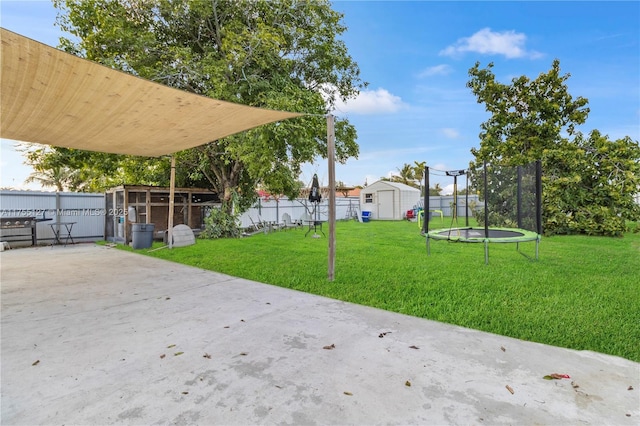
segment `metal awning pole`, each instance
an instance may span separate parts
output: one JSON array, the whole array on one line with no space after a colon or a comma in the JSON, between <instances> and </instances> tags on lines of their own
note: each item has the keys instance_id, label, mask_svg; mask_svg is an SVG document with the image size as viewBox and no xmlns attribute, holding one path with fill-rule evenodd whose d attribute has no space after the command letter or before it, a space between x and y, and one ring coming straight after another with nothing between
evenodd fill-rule
<instances>
[{"instance_id":1,"label":"metal awning pole","mask_svg":"<svg viewBox=\"0 0 640 426\"><path fill-rule=\"evenodd\" d=\"M169 201L168 228L168 232L167 236L168 240L168 247L171 249L173 245L172 231L173 225L174 200L175 186L175 157L173 154L171 157L170 188Z\"/></svg>"}]
</instances>

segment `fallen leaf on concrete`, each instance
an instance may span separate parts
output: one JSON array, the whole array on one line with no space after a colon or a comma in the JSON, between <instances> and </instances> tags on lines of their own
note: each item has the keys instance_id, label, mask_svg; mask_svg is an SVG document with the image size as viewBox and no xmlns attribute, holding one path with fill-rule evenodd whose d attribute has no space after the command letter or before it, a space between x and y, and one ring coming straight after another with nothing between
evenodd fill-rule
<instances>
[{"instance_id":1,"label":"fallen leaf on concrete","mask_svg":"<svg viewBox=\"0 0 640 426\"><path fill-rule=\"evenodd\" d=\"M171 298L170 297L166 297L165 301L166 300L170 300Z\"/></svg>"},{"instance_id":2,"label":"fallen leaf on concrete","mask_svg":"<svg viewBox=\"0 0 640 426\"><path fill-rule=\"evenodd\" d=\"M228 326L224 326L224 328L231 328Z\"/></svg>"},{"instance_id":3,"label":"fallen leaf on concrete","mask_svg":"<svg viewBox=\"0 0 640 426\"><path fill-rule=\"evenodd\" d=\"M190 393L188 391L184 391L183 390L182 394L186 395Z\"/></svg>"},{"instance_id":4,"label":"fallen leaf on concrete","mask_svg":"<svg viewBox=\"0 0 640 426\"><path fill-rule=\"evenodd\" d=\"M570 377L569 375L565 374L552 373L552 374L547 375L543 376L543 379L548 380L561 379L566 378L564 379L569 379Z\"/></svg>"},{"instance_id":5,"label":"fallen leaf on concrete","mask_svg":"<svg viewBox=\"0 0 640 426\"><path fill-rule=\"evenodd\" d=\"M324 346L323 349L327 350L331 350L335 348L335 344L331 344L331 345Z\"/></svg>"},{"instance_id":6,"label":"fallen leaf on concrete","mask_svg":"<svg viewBox=\"0 0 640 426\"><path fill-rule=\"evenodd\" d=\"M506 352L506 348L503 346L500 347L501 351Z\"/></svg>"},{"instance_id":7,"label":"fallen leaf on concrete","mask_svg":"<svg viewBox=\"0 0 640 426\"><path fill-rule=\"evenodd\" d=\"M36 360L36 361L32 363L32 366L35 366L39 364L40 360Z\"/></svg>"},{"instance_id":8,"label":"fallen leaf on concrete","mask_svg":"<svg viewBox=\"0 0 640 426\"><path fill-rule=\"evenodd\" d=\"M514 394L514 392L513 388L508 385L505 386L508 391L512 394Z\"/></svg>"},{"instance_id":9,"label":"fallen leaf on concrete","mask_svg":"<svg viewBox=\"0 0 640 426\"><path fill-rule=\"evenodd\" d=\"M167 356L165 354L161 354L160 357L160 359L163 359Z\"/></svg>"},{"instance_id":10,"label":"fallen leaf on concrete","mask_svg":"<svg viewBox=\"0 0 640 426\"><path fill-rule=\"evenodd\" d=\"M342 392L346 395L350 396L354 395L350 392L346 391Z\"/></svg>"},{"instance_id":11,"label":"fallen leaf on concrete","mask_svg":"<svg viewBox=\"0 0 640 426\"><path fill-rule=\"evenodd\" d=\"M178 352L174 353L174 356L178 356L183 354L185 352Z\"/></svg>"},{"instance_id":12,"label":"fallen leaf on concrete","mask_svg":"<svg viewBox=\"0 0 640 426\"><path fill-rule=\"evenodd\" d=\"M392 333L390 332L384 332L380 333L378 337L381 338L382 338L386 335Z\"/></svg>"},{"instance_id":13,"label":"fallen leaf on concrete","mask_svg":"<svg viewBox=\"0 0 640 426\"><path fill-rule=\"evenodd\" d=\"M409 347L409 348L414 349L418 349L420 348L414 345L410 346Z\"/></svg>"},{"instance_id":14,"label":"fallen leaf on concrete","mask_svg":"<svg viewBox=\"0 0 640 426\"><path fill-rule=\"evenodd\" d=\"M630 385L627 390L632 391L630 390L634 390L633 386Z\"/></svg>"},{"instance_id":15,"label":"fallen leaf on concrete","mask_svg":"<svg viewBox=\"0 0 640 426\"><path fill-rule=\"evenodd\" d=\"M408 379L405 383L405 386L410 387L411 387L411 383Z\"/></svg>"},{"instance_id":16,"label":"fallen leaf on concrete","mask_svg":"<svg viewBox=\"0 0 640 426\"><path fill-rule=\"evenodd\" d=\"M243 319L239 320L242 322L245 322L245 320Z\"/></svg>"},{"instance_id":17,"label":"fallen leaf on concrete","mask_svg":"<svg viewBox=\"0 0 640 426\"><path fill-rule=\"evenodd\" d=\"M211 359L211 355L207 353L206 352L203 356L204 358Z\"/></svg>"},{"instance_id":18,"label":"fallen leaf on concrete","mask_svg":"<svg viewBox=\"0 0 640 426\"><path fill-rule=\"evenodd\" d=\"M573 381L571 382L571 386L575 389L579 388L579 385Z\"/></svg>"},{"instance_id":19,"label":"fallen leaf on concrete","mask_svg":"<svg viewBox=\"0 0 640 426\"><path fill-rule=\"evenodd\" d=\"M176 346L175 344L170 344L172 345L167 346L167 348L172 348Z\"/></svg>"},{"instance_id":20,"label":"fallen leaf on concrete","mask_svg":"<svg viewBox=\"0 0 640 426\"><path fill-rule=\"evenodd\" d=\"M245 352L241 352L240 354L241 356L245 356L249 354Z\"/></svg>"}]
</instances>

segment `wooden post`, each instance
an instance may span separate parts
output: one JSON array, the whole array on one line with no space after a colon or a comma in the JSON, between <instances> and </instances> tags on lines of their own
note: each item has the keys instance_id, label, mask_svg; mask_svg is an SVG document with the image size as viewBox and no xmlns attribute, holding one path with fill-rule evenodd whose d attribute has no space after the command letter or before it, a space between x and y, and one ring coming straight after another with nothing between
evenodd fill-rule
<instances>
[{"instance_id":1,"label":"wooden post","mask_svg":"<svg viewBox=\"0 0 640 426\"><path fill-rule=\"evenodd\" d=\"M151 192L149 188L145 191L145 203L146 219L145 223L149 224L153 223L153 218L151 214Z\"/></svg>"},{"instance_id":2,"label":"wooden post","mask_svg":"<svg viewBox=\"0 0 640 426\"><path fill-rule=\"evenodd\" d=\"M336 240L335 227L336 218L335 181L335 145L334 122L334 118L330 113L327 117L327 154L328 162L329 196L329 241L328 264L328 281L334 281L335 263L335 244Z\"/></svg>"},{"instance_id":3,"label":"wooden post","mask_svg":"<svg viewBox=\"0 0 640 426\"><path fill-rule=\"evenodd\" d=\"M168 239L168 246L171 250L173 243L172 236L174 205L175 181L175 157L173 154L171 157L170 188L169 201L168 231L167 237Z\"/></svg>"}]
</instances>

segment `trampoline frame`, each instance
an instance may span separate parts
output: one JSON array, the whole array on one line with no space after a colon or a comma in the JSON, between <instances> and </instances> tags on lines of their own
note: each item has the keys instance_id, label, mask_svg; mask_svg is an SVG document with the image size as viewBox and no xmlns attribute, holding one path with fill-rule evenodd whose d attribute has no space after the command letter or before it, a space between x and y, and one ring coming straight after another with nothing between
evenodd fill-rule
<instances>
[{"instance_id":1,"label":"trampoline frame","mask_svg":"<svg viewBox=\"0 0 640 426\"><path fill-rule=\"evenodd\" d=\"M539 244L542 232L542 210L541 206L542 192L541 177L542 173L540 160L535 162L535 206L536 232L520 228L490 227L486 219L484 226L473 227L469 226L468 215L468 207L466 217L466 227L454 227L429 230L428 225L428 220L424 220L422 231L426 238L427 255L430 255L430 239L469 243L484 243L485 249L485 265L489 262L488 244L491 242L496 243L516 243L516 249L519 253L519 242L526 242L535 241L535 260L539 259ZM517 166L517 206L518 226L522 226L520 213L521 207L521 167ZM461 170L448 172L446 174L454 177L454 194L457 194L457 176L466 176L468 181L468 171ZM516 233L521 235L508 237L504 236L490 237L491 231L498 231ZM462 236L460 232L470 230L477 230L479 235L474 237ZM453 216L452 223L457 221L457 195L455 195L453 205ZM485 161L483 169L483 175L485 194L487 193L487 165ZM424 174L425 189L429 187L429 167L425 167ZM429 210L428 188L425 193L425 210ZM487 201L484 205L485 213L485 218L489 218ZM466 191L467 202L465 206L468 206L468 191Z\"/></svg>"},{"instance_id":2,"label":"trampoline frame","mask_svg":"<svg viewBox=\"0 0 640 426\"><path fill-rule=\"evenodd\" d=\"M516 249L519 253L519 242L526 242L535 241L535 259L538 260L539 252L539 243L541 238L540 234L535 232L517 228L508 228L490 227L486 229L482 227L465 227L463 228L442 228L429 231L425 234L426 238L427 254L430 255L430 239L469 243L484 243L485 253L485 264L488 264L489 255L489 251L488 247L489 243L516 243ZM473 230L477 230L482 234L486 232L497 231L517 233L521 234L520 236L508 237L486 237L483 235L476 237L466 237L459 234L462 230L466 231Z\"/></svg>"}]
</instances>

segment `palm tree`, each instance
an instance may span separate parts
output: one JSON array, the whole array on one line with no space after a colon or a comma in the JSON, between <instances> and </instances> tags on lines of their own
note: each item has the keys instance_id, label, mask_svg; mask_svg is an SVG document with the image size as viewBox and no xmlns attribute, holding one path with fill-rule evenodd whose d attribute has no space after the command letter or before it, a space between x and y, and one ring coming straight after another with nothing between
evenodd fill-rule
<instances>
[{"instance_id":1,"label":"palm tree","mask_svg":"<svg viewBox=\"0 0 640 426\"><path fill-rule=\"evenodd\" d=\"M37 182L43 187L54 187L59 192L61 192L68 188L73 179L75 171L63 166L56 166L52 168L35 168L25 181L27 183Z\"/></svg>"},{"instance_id":2,"label":"palm tree","mask_svg":"<svg viewBox=\"0 0 640 426\"><path fill-rule=\"evenodd\" d=\"M435 196L439 196L443 190L439 183L436 183L434 187L430 188L429 189L429 195Z\"/></svg>"},{"instance_id":3,"label":"palm tree","mask_svg":"<svg viewBox=\"0 0 640 426\"><path fill-rule=\"evenodd\" d=\"M426 161L420 162L414 161L413 172L413 176L415 180L422 182L424 175L424 171L426 167Z\"/></svg>"},{"instance_id":4,"label":"palm tree","mask_svg":"<svg viewBox=\"0 0 640 426\"><path fill-rule=\"evenodd\" d=\"M413 187L417 187L416 183L415 176L414 168L409 164L405 163L401 169L397 169L400 175L393 175L393 181L402 183Z\"/></svg>"}]
</instances>

